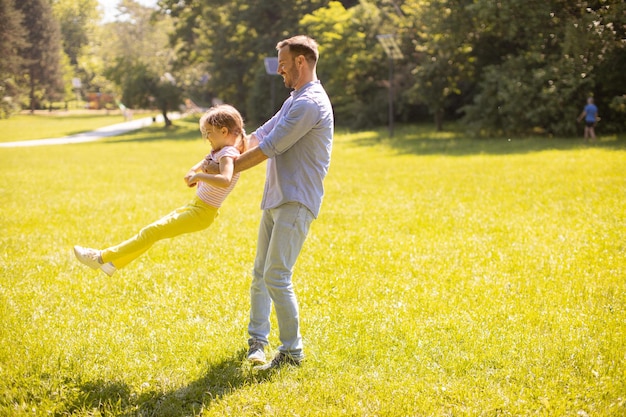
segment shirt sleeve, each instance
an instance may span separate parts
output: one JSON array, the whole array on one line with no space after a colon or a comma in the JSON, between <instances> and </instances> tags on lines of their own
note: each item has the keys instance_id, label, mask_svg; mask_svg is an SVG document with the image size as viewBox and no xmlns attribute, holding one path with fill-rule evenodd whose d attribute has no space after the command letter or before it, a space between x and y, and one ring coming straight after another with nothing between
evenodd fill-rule
<instances>
[{"instance_id":1,"label":"shirt sleeve","mask_svg":"<svg viewBox=\"0 0 626 417\"><path fill-rule=\"evenodd\" d=\"M227 146L218 152L218 154L214 156L216 158L218 162L224 157L227 157L236 158L240 156L240 152L235 147L231 146Z\"/></svg>"},{"instance_id":2,"label":"shirt sleeve","mask_svg":"<svg viewBox=\"0 0 626 417\"><path fill-rule=\"evenodd\" d=\"M277 122L272 130L261 142L259 146L262 152L270 158L285 152L314 127L319 118L319 108L311 99L301 99L295 101L287 113Z\"/></svg>"},{"instance_id":3,"label":"shirt sleeve","mask_svg":"<svg viewBox=\"0 0 626 417\"><path fill-rule=\"evenodd\" d=\"M270 133L276 124L277 121L279 117L279 113L276 113L273 117L261 126L254 131L253 133L257 138L260 142L262 142L266 136Z\"/></svg>"}]
</instances>

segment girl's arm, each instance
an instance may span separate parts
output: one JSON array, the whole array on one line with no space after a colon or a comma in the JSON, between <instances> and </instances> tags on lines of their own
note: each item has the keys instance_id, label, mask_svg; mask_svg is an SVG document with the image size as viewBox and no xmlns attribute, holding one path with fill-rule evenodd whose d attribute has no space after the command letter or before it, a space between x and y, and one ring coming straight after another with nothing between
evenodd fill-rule
<instances>
[{"instance_id":1,"label":"girl's arm","mask_svg":"<svg viewBox=\"0 0 626 417\"><path fill-rule=\"evenodd\" d=\"M197 183L198 181L202 181L214 186L224 188L228 187L231 184L234 172L234 158L225 156L220 159L219 166L219 173L215 174L209 174L202 172L197 173L190 178L189 182Z\"/></svg>"},{"instance_id":2,"label":"girl's arm","mask_svg":"<svg viewBox=\"0 0 626 417\"><path fill-rule=\"evenodd\" d=\"M197 181L191 182L190 180L197 172L201 170L205 162L205 158L190 168L190 169L186 175L185 174L184 180L189 187L192 187L196 185Z\"/></svg>"},{"instance_id":3,"label":"girl's arm","mask_svg":"<svg viewBox=\"0 0 626 417\"><path fill-rule=\"evenodd\" d=\"M220 172L219 164L214 162L202 161L206 163L200 168L206 173L212 174L216 174ZM249 149L252 148L257 147L260 141L254 133L249 135L247 139L248 141L248 145ZM239 172L243 170L236 166L235 172ZM258 165L262 160L257 162Z\"/></svg>"}]
</instances>

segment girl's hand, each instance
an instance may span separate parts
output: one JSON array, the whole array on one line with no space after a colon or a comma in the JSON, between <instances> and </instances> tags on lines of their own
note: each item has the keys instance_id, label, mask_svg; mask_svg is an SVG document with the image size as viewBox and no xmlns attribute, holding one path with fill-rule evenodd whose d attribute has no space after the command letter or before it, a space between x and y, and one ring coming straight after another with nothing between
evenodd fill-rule
<instances>
[{"instance_id":1,"label":"girl's hand","mask_svg":"<svg viewBox=\"0 0 626 417\"><path fill-rule=\"evenodd\" d=\"M194 171L189 171L185 177L184 176L184 180L188 187L191 187L189 188L196 186L197 183L196 174Z\"/></svg>"}]
</instances>

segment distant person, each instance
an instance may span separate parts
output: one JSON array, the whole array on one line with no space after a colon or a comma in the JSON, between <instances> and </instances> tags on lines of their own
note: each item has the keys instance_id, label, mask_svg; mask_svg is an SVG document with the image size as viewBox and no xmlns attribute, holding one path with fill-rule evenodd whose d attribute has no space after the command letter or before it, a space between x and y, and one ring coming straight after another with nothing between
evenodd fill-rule
<instances>
[{"instance_id":1,"label":"distant person","mask_svg":"<svg viewBox=\"0 0 626 417\"><path fill-rule=\"evenodd\" d=\"M247 140L241 115L233 106L221 105L209 109L201 118L199 122L201 133L210 143L212 150L206 157L191 168L183 179L189 188L197 185L196 195L192 201L142 229L133 237L115 246L100 250L75 246L74 252L79 261L95 270L99 269L111 277L116 270L124 267L144 253L158 241L187 233L197 232L209 227L216 217L222 203L237 183L240 174L234 172L234 160L247 149ZM210 161L218 165L218 172L210 174L203 171Z\"/></svg>"},{"instance_id":2,"label":"distant person","mask_svg":"<svg viewBox=\"0 0 626 417\"><path fill-rule=\"evenodd\" d=\"M304 358L303 345L299 323L299 310L292 279L294 266L307 236L312 222L319 214L324 192L323 181L329 169L334 127L333 110L329 99L316 74L316 65L319 57L317 41L305 36L296 36L278 42L278 72L283 78L285 86L293 90L280 109L272 118L250 135L250 150L242 154L235 162L235 172L246 170L267 160L265 187L261 207L263 211L260 225L250 293L251 302L247 359L251 362L261 364L254 369L266 370L287 365L299 365ZM265 349L270 335L270 315L272 304L275 310L281 343L276 354L271 361L266 363Z\"/></svg>"},{"instance_id":3,"label":"distant person","mask_svg":"<svg viewBox=\"0 0 626 417\"><path fill-rule=\"evenodd\" d=\"M578 122L581 122L584 117L585 122L584 135L585 140L589 140L594 141L596 140L595 130L595 126L600 119L598 115L598 110L596 106L592 97L588 97L587 103L582 112L578 118Z\"/></svg>"},{"instance_id":4,"label":"distant person","mask_svg":"<svg viewBox=\"0 0 626 417\"><path fill-rule=\"evenodd\" d=\"M131 110L126 107L123 103L119 103L119 107L123 116L126 122L127 121L132 120L132 114Z\"/></svg>"}]
</instances>

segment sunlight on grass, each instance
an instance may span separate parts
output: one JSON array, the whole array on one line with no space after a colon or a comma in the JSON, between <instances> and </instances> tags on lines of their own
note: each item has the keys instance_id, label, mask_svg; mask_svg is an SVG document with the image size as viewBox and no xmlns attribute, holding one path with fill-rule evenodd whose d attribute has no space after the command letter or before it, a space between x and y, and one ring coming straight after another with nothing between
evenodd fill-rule
<instances>
[{"instance_id":1,"label":"sunlight on grass","mask_svg":"<svg viewBox=\"0 0 626 417\"><path fill-rule=\"evenodd\" d=\"M87 113L71 114L60 116L55 116L44 114L34 114L36 115L25 114L15 115L7 119L0 119L0 142L5 142L62 137L80 133L117 123L122 123L126 120L117 112L113 112L109 115L101 112L95 112L93 113Z\"/></svg>"},{"instance_id":2,"label":"sunlight on grass","mask_svg":"<svg viewBox=\"0 0 626 417\"><path fill-rule=\"evenodd\" d=\"M294 278L300 304L306 361L302 368L289 368L267 375L254 372L244 360L250 274L254 255L264 177L263 165L245 173L209 230L157 244L151 251L111 278L76 263L70 249L75 244L98 247L116 243L193 197L181 177L209 148L199 137L195 121L178 121L171 131L153 127L96 143L0 151L0 248L0 415L285 416L352 415L356 416L493 415L613 416L626 415L626 228L625 188L626 143L620 138L590 147L575 139L468 140L457 133L441 135L422 127L402 126L392 141L383 130L337 134L323 207L297 264ZM279 343L274 322L272 349Z\"/></svg>"}]
</instances>

